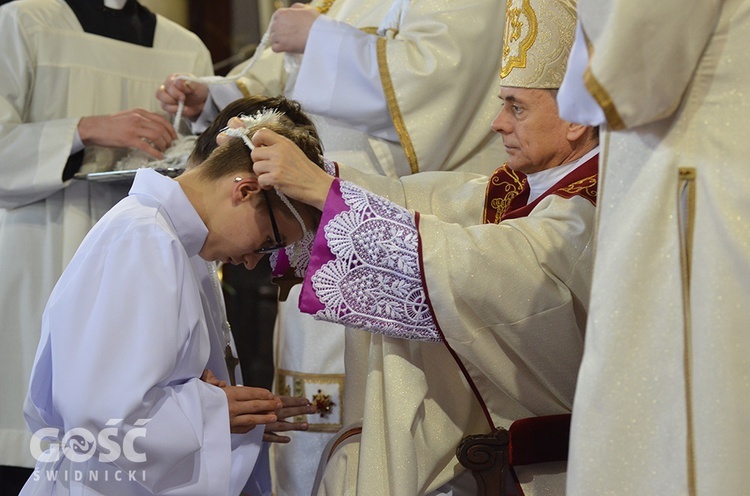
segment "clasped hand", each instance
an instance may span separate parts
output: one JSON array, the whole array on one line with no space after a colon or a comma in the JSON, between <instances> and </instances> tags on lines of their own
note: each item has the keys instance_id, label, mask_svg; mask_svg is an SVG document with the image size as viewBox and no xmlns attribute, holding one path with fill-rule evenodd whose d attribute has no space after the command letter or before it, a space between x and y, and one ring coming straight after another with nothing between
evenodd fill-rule
<instances>
[{"instance_id":1,"label":"clasped hand","mask_svg":"<svg viewBox=\"0 0 750 496\"><path fill-rule=\"evenodd\" d=\"M184 101L184 106L182 112L182 116L189 119L194 120L200 115L208 98L208 86L204 84L186 80L180 78L181 74L176 73L167 77L164 83L158 88L155 96L159 101L162 109L166 112L173 115L177 113L180 101Z\"/></svg>"},{"instance_id":2,"label":"clasped hand","mask_svg":"<svg viewBox=\"0 0 750 496\"><path fill-rule=\"evenodd\" d=\"M269 28L270 32L271 49L275 52L304 53L310 30L316 19L321 15L318 10L307 5L299 3L295 3L289 8L282 8L277 10L274 14Z\"/></svg>"},{"instance_id":3,"label":"clasped hand","mask_svg":"<svg viewBox=\"0 0 750 496\"><path fill-rule=\"evenodd\" d=\"M206 369L201 377L204 382L220 388L224 391L227 396L231 432L240 434L249 432L257 425L265 424L266 428L262 439L267 442L289 443L290 437L278 435L277 432L307 430L308 424L304 422L289 422L282 419L301 415L314 413L315 409L306 398L302 398L286 396L276 396L266 389L242 386L228 386L225 381L218 380L210 370Z\"/></svg>"}]
</instances>

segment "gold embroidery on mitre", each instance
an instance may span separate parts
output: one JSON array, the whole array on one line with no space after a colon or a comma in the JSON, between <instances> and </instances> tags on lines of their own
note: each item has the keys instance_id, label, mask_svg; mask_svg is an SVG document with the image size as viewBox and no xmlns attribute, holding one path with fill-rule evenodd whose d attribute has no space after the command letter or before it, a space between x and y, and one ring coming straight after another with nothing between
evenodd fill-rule
<instances>
[{"instance_id":1,"label":"gold embroidery on mitre","mask_svg":"<svg viewBox=\"0 0 750 496\"><path fill-rule=\"evenodd\" d=\"M489 207L496 212L491 222L496 224L500 222L502 216L508 209L514 198L520 194L526 184L527 178L522 178L513 170L507 167L503 167L506 178L502 178L495 174L491 175L490 184L492 191L488 190L488 194L497 194L499 190L500 196L490 199ZM484 223L489 223L488 219L484 218Z\"/></svg>"},{"instance_id":2,"label":"gold embroidery on mitre","mask_svg":"<svg viewBox=\"0 0 750 496\"><path fill-rule=\"evenodd\" d=\"M529 0L520 0L522 5L518 6L519 0L509 0L507 7L503 49L503 65L501 71L501 78L505 78L515 67L522 68L526 67L527 53L536 39L538 30L537 18Z\"/></svg>"}]
</instances>

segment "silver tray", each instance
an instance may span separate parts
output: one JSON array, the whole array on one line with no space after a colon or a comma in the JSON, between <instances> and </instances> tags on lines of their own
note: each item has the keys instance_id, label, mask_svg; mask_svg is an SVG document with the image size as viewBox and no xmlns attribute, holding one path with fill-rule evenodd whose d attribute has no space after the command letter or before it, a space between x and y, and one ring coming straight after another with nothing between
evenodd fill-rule
<instances>
[{"instance_id":1,"label":"silver tray","mask_svg":"<svg viewBox=\"0 0 750 496\"><path fill-rule=\"evenodd\" d=\"M111 171L88 173L76 173L74 176L75 179L85 180L99 182L111 182L116 181L120 182L125 181L132 181L136 174L137 170L118 170L116 171ZM176 177L183 173L185 169L179 168L158 168L154 170L165 176L172 177Z\"/></svg>"}]
</instances>

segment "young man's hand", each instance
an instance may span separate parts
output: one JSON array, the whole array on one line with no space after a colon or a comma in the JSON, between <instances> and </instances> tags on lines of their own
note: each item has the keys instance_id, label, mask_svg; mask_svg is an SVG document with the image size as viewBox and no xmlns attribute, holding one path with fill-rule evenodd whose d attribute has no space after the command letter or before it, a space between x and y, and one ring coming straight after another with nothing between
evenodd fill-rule
<instances>
[{"instance_id":1,"label":"young man's hand","mask_svg":"<svg viewBox=\"0 0 750 496\"><path fill-rule=\"evenodd\" d=\"M285 444L290 442L291 438L287 436L279 435L278 432L301 431L306 431L309 427L307 422L289 422L282 419L303 415L315 413L315 407L311 405L309 400L305 398L286 396L279 396L284 406L276 412L279 421L267 424L263 439L264 441Z\"/></svg>"},{"instance_id":2,"label":"young man's hand","mask_svg":"<svg viewBox=\"0 0 750 496\"><path fill-rule=\"evenodd\" d=\"M210 370L206 369L200 378L205 382L221 388L227 396L230 422L230 432L237 434L246 433L254 429L256 425L274 423L279 419L277 412L284 412L285 405L281 398L274 395L266 389L242 386L227 386L225 381L218 380Z\"/></svg>"}]
</instances>

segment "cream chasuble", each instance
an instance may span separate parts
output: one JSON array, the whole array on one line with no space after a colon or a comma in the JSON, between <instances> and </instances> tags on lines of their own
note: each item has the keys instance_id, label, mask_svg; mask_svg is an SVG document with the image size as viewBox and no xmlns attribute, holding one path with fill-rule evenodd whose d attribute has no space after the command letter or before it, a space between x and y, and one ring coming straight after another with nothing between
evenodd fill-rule
<instances>
[{"instance_id":1,"label":"cream chasuble","mask_svg":"<svg viewBox=\"0 0 750 496\"><path fill-rule=\"evenodd\" d=\"M750 231L747 217L750 210L747 131L750 127L750 2L743 0L715 1L579 0L579 15L585 40L578 38L577 44L588 45L589 60L584 74L567 75L583 81L606 115L595 269L585 351L575 399L567 493L578 496L650 494L659 495L737 495L747 493L750 482L750 430L746 427L750 411L750 365L748 361L750 317L746 304L750 299ZM575 121L575 111L562 116Z\"/></svg>"},{"instance_id":2,"label":"cream chasuble","mask_svg":"<svg viewBox=\"0 0 750 496\"><path fill-rule=\"evenodd\" d=\"M441 340L437 328L460 357L485 402L493 424L507 428L515 419L569 412L582 351L592 254L595 176L568 185L573 194L559 193L541 198L525 217L506 219L499 224L483 224L489 177L435 172L394 181L341 167L341 176L410 209L402 210L344 182L339 187L352 211L327 223L325 237L337 258L319 271L312 264L305 281L326 304L316 315L371 329L377 334L347 329L345 428L323 457L316 495L375 494L404 495L427 494L453 480L461 471L454 451L465 434L490 432L488 420L455 361L443 343L403 339ZM518 476L527 495L563 494L564 466L519 469ZM407 279L424 289L396 297L400 288L411 288ZM392 279L391 260L406 277ZM355 271L348 262L372 257ZM339 309L352 308L343 319ZM325 223L329 206L328 202L323 217ZM591 197L580 196L584 188Z\"/></svg>"}]
</instances>

